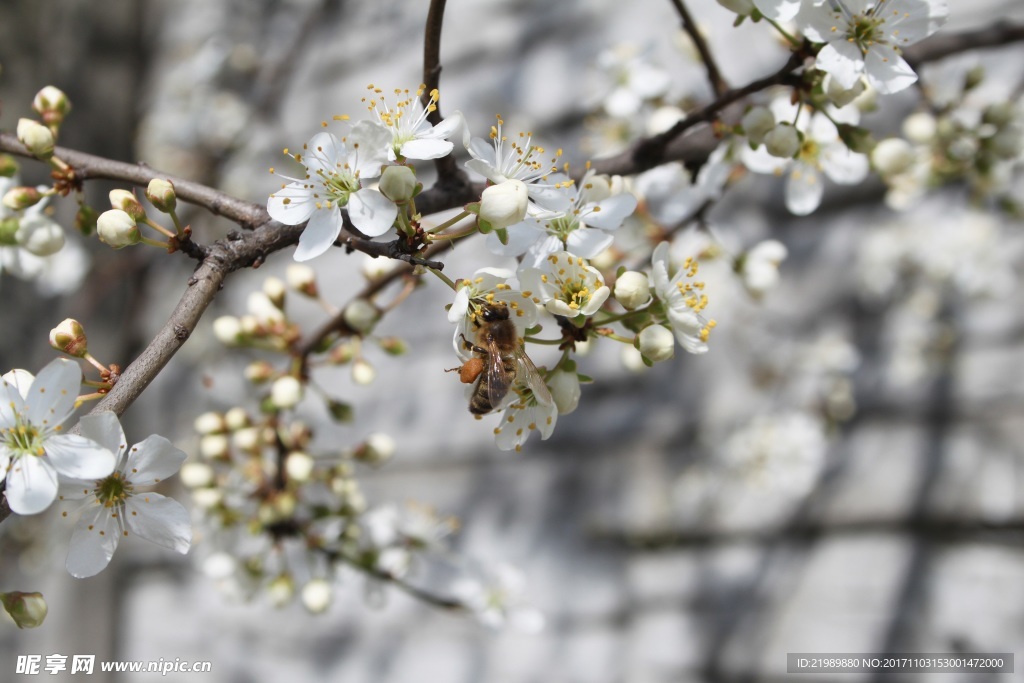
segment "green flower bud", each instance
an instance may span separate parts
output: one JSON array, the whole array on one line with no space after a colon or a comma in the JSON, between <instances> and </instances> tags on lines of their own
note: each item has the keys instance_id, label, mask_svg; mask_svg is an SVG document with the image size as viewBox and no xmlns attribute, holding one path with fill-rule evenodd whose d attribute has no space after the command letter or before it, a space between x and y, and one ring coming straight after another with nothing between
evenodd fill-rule
<instances>
[{"instance_id":1,"label":"green flower bud","mask_svg":"<svg viewBox=\"0 0 1024 683\"><path fill-rule=\"evenodd\" d=\"M17 126L17 138L29 151L35 158L46 161L53 156L55 143L53 133L45 126L31 119L21 118Z\"/></svg>"}]
</instances>

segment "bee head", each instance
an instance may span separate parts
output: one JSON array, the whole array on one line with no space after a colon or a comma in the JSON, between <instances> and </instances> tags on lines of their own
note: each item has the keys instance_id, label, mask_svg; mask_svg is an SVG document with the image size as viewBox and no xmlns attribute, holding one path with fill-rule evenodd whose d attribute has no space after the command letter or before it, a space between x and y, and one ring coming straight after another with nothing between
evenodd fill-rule
<instances>
[{"instance_id":1,"label":"bee head","mask_svg":"<svg viewBox=\"0 0 1024 683\"><path fill-rule=\"evenodd\" d=\"M490 323L509 319L509 311L506 306L488 305L481 310L481 317L485 322Z\"/></svg>"}]
</instances>

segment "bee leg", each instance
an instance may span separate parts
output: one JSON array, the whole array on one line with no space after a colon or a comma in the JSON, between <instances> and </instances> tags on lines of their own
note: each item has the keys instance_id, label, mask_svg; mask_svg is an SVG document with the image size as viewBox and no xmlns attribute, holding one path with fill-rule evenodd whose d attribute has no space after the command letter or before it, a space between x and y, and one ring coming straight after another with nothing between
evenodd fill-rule
<instances>
[{"instance_id":1,"label":"bee leg","mask_svg":"<svg viewBox=\"0 0 1024 683\"><path fill-rule=\"evenodd\" d=\"M478 354L483 354L485 355L489 353L487 349L477 346L473 344L467 340L464 334L461 335L464 346L465 349L470 350Z\"/></svg>"}]
</instances>

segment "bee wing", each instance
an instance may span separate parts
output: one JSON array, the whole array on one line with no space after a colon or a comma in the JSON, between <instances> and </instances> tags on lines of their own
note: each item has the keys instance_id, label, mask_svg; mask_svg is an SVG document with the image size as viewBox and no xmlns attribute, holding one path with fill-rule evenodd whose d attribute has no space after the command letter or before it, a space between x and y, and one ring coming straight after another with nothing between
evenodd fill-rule
<instances>
[{"instance_id":1,"label":"bee wing","mask_svg":"<svg viewBox=\"0 0 1024 683\"><path fill-rule=\"evenodd\" d=\"M538 403L549 407L554 401L540 372L520 345L514 353L518 380L529 387Z\"/></svg>"},{"instance_id":2,"label":"bee wing","mask_svg":"<svg viewBox=\"0 0 1024 683\"><path fill-rule=\"evenodd\" d=\"M507 395L509 390L511 377L505 369L505 361L497 344L491 340L487 342L488 355L486 373L488 397L493 409L497 410Z\"/></svg>"}]
</instances>

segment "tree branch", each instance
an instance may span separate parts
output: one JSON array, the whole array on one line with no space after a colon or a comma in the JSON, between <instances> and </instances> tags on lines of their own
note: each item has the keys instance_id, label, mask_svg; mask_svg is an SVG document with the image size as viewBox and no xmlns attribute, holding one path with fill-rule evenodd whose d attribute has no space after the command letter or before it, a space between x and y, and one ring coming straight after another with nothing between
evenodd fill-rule
<instances>
[{"instance_id":1,"label":"tree branch","mask_svg":"<svg viewBox=\"0 0 1024 683\"><path fill-rule=\"evenodd\" d=\"M434 89L439 89L439 81L442 68L440 62L440 46L446 0L431 0L425 25L423 72L423 82L425 86L422 101L425 107L429 104L430 94ZM434 160L438 176L438 184L443 186L462 187L469 183L466 174L457 166L454 153ZM427 114L428 121L434 125L441 123L442 119L439 101L435 109Z\"/></svg>"},{"instance_id":2,"label":"tree branch","mask_svg":"<svg viewBox=\"0 0 1024 683\"><path fill-rule=\"evenodd\" d=\"M708 80L715 95L719 97L723 96L729 89L727 82L723 78L707 42L699 30L690 13L682 0L670 0L680 16L683 29L692 40L706 69Z\"/></svg>"}]
</instances>

